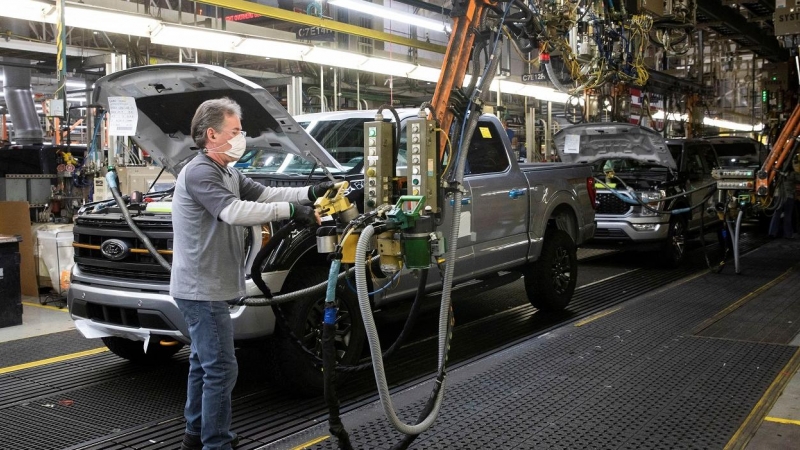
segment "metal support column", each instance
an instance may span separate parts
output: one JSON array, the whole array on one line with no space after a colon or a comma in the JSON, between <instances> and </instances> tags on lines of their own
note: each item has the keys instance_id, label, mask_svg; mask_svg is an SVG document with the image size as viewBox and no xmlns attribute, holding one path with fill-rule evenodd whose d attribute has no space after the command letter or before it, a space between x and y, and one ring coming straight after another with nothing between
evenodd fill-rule
<instances>
[{"instance_id":1,"label":"metal support column","mask_svg":"<svg viewBox=\"0 0 800 450\"><path fill-rule=\"evenodd\" d=\"M58 0L56 4L57 14L57 20L56 24L57 30L56 36L57 62L57 75L58 87L55 96L55 101L59 103L63 113L60 119L63 121L63 126L68 127L68 111L66 105L66 83L67 79L66 54L66 44L65 7L65 0ZM61 128L59 125L59 118L55 118L54 143L61 144Z\"/></svg>"},{"instance_id":2,"label":"metal support column","mask_svg":"<svg viewBox=\"0 0 800 450\"><path fill-rule=\"evenodd\" d=\"M320 64L320 112L327 112L325 111L324 92L324 66Z\"/></svg>"},{"instance_id":3,"label":"metal support column","mask_svg":"<svg viewBox=\"0 0 800 450\"><path fill-rule=\"evenodd\" d=\"M551 142L552 130L552 102L547 101L547 118L545 132L545 140L544 145L545 147L543 152L546 161L550 161Z\"/></svg>"},{"instance_id":4,"label":"metal support column","mask_svg":"<svg viewBox=\"0 0 800 450\"><path fill-rule=\"evenodd\" d=\"M108 75L127 68L127 56L112 53L106 56L105 73ZM124 164L126 161L118 161L118 138L115 136L109 138L106 143L108 151L107 160L107 164ZM101 136L107 136L107 131L105 128L108 122L104 122L101 132ZM103 147L97 147L97 149L100 154L100 164L102 164L102 151Z\"/></svg>"},{"instance_id":5,"label":"metal support column","mask_svg":"<svg viewBox=\"0 0 800 450\"><path fill-rule=\"evenodd\" d=\"M302 77L292 76L290 79L290 84L287 85L287 110L290 115L298 115L303 113L302 92Z\"/></svg>"},{"instance_id":6,"label":"metal support column","mask_svg":"<svg viewBox=\"0 0 800 450\"><path fill-rule=\"evenodd\" d=\"M533 162L537 160L538 152L538 147L536 141L535 125L536 126L535 108L531 107L527 108L527 112L525 120L526 132L526 155L525 162ZM526 102L527 104L527 97Z\"/></svg>"}]
</instances>

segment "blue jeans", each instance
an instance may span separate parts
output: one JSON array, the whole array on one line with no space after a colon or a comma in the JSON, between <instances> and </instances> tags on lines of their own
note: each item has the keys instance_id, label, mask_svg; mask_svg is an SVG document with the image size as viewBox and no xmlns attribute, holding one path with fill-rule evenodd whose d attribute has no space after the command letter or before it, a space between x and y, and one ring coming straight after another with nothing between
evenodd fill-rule
<instances>
[{"instance_id":1,"label":"blue jeans","mask_svg":"<svg viewBox=\"0 0 800 450\"><path fill-rule=\"evenodd\" d=\"M201 301L176 299L175 300L188 326L191 340L190 364L188 377L187 398L185 407L186 433L200 436L205 450L215 449L230 450L230 442L234 435L230 433L231 415L231 394L238 375L238 367L234 352L233 331L228 304L223 301Z\"/></svg>"}]
</instances>

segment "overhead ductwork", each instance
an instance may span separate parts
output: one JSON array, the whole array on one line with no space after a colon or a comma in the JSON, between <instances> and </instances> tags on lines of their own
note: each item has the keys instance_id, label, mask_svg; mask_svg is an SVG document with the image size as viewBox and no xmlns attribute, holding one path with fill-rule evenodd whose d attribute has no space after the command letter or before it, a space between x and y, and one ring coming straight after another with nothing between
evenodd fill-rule
<instances>
[{"instance_id":1,"label":"overhead ductwork","mask_svg":"<svg viewBox=\"0 0 800 450\"><path fill-rule=\"evenodd\" d=\"M41 144L43 140L43 132L32 96L31 81L31 69L19 67L4 65L3 70L4 81L3 88L6 103L13 125L13 141L17 144ZM8 58L4 58L2 62L11 62Z\"/></svg>"}]
</instances>

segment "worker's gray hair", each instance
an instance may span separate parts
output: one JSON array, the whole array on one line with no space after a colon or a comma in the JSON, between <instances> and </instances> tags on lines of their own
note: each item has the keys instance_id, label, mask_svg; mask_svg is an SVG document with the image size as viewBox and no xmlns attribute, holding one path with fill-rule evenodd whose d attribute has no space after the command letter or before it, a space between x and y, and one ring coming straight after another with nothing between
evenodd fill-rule
<instances>
[{"instance_id":1,"label":"worker's gray hair","mask_svg":"<svg viewBox=\"0 0 800 450\"><path fill-rule=\"evenodd\" d=\"M239 104L227 97L204 101L197 109L191 123L191 134L194 141L199 148L205 148L207 139L206 132L209 128L219 131L223 125L225 118L229 116L235 116L241 120L241 108Z\"/></svg>"}]
</instances>

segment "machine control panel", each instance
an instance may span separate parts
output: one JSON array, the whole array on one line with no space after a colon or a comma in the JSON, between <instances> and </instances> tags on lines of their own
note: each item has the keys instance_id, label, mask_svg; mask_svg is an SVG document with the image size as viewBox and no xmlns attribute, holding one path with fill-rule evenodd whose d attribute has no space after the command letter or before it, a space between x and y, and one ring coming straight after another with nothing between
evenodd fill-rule
<instances>
[{"instance_id":1,"label":"machine control panel","mask_svg":"<svg viewBox=\"0 0 800 450\"><path fill-rule=\"evenodd\" d=\"M755 179L755 170L751 169L712 169L712 176L716 179L731 179L729 178L738 179Z\"/></svg>"},{"instance_id":2,"label":"machine control panel","mask_svg":"<svg viewBox=\"0 0 800 450\"><path fill-rule=\"evenodd\" d=\"M407 191L409 195L426 197L426 205L431 207L433 211L438 211L437 178L437 146L435 126L435 122L424 118L407 119L406 131L407 137L408 187Z\"/></svg>"},{"instance_id":3,"label":"machine control panel","mask_svg":"<svg viewBox=\"0 0 800 450\"><path fill-rule=\"evenodd\" d=\"M393 155L393 126L390 122L374 121L364 123L364 159L365 163L364 212L372 211L382 204L388 204L392 201Z\"/></svg>"}]
</instances>

